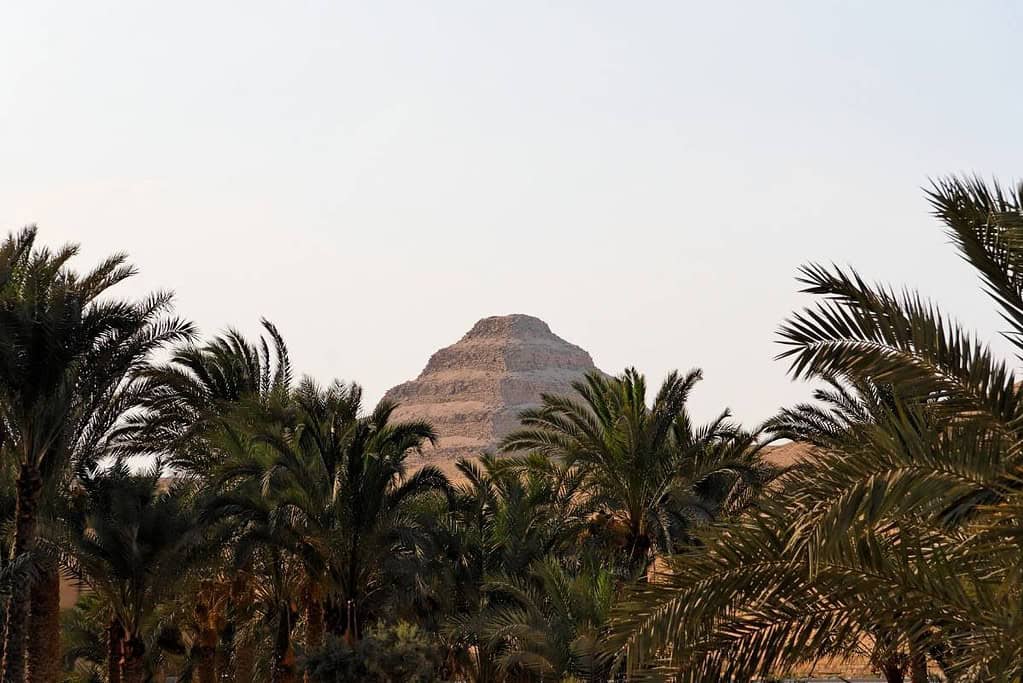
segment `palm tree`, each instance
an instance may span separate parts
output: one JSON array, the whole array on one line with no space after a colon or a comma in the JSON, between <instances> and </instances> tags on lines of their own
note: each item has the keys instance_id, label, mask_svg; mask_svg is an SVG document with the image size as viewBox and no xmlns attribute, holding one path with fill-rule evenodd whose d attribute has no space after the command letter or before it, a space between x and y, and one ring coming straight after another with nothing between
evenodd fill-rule
<instances>
[{"instance_id":1,"label":"palm tree","mask_svg":"<svg viewBox=\"0 0 1023 683\"><path fill-rule=\"evenodd\" d=\"M133 475L123 460L118 460L107 470L82 477L67 514L68 548L67 564L73 576L103 598L110 606L112 622L109 632L113 640L121 635L122 645L111 642L107 652L121 652L120 675L124 683L141 683L144 675L143 664L146 652L144 628L160 605L175 593L187 568L215 549L203 543L195 515L178 484L164 491L158 464L143 474ZM114 662L107 663L113 672Z\"/></svg>"},{"instance_id":2,"label":"palm tree","mask_svg":"<svg viewBox=\"0 0 1023 683\"><path fill-rule=\"evenodd\" d=\"M232 416L230 432L219 433L216 449L227 457L212 479L220 493L210 504L207 517L231 524L237 533L231 544L247 550L240 560L245 560L262 545L264 557L272 557L273 575L279 578L266 592L279 597L275 659L282 679L294 675L289 663L293 617L283 608L284 602L304 604L307 647L314 647L321 641L324 628L357 640L364 624L377 612L383 600L394 596L396 586L406 585L418 568L420 547L429 536L414 508L419 499L446 490L447 481L436 468L424 468L408 476L403 465L408 453L434 437L431 427L420 422L396 423L389 420L395 405L382 402L369 416L361 416L361 388L336 383L325 390L306 380L297 392L278 395L274 401L241 403ZM300 569L304 579L296 580L290 570Z\"/></svg>"},{"instance_id":3,"label":"palm tree","mask_svg":"<svg viewBox=\"0 0 1023 683\"><path fill-rule=\"evenodd\" d=\"M331 548L325 563L335 585L321 587L328 600L327 611L332 613L331 630L338 631L337 607L344 605L345 633L355 639L395 586L410 585L419 569L421 549L429 540L429 533L416 509L420 500L448 491L448 481L439 470L429 465L409 474L404 463L409 454L436 440L432 426L422 421L395 422L391 417L398 404L382 400L369 415L361 415L361 387L336 383L324 390L306 379L294 397L300 409L301 449L313 459L281 458L280 465L292 475L294 484L306 479L320 494L308 498L318 502L305 513L320 520L319 527L325 546Z\"/></svg>"},{"instance_id":4,"label":"palm tree","mask_svg":"<svg viewBox=\"0 0 1023 683\"><path fill-rule=\"evenodd\" d=\"M634 671L658 662L684 679L697 680L699 674L753 676L825 656L844 656L872 638L889 651L905 646L914 682L925 680L928 657L953 680L1019 680L1023 673L1023 581L1018 570L1023 551L1019 529L1023 482L1023 393L1005 363L996 359L989 348L914 292L898 293L838 269L809 266L801 271L806 290L825 299L792 317L780 331L795 376L837 382L824 396L832 409L804 406L784 414L777 423L820 446L807 462L786 475L775 499L734 527L713 530L704 552L681 560L668 584L639 588L618 615L619 642ZM1008 340L1023 352L1023 183L1012 192L973 180L952 179L935 184L929 198L964 258L977 269L1009 325Z\"/></svg>"},{"instance_id":5,"label":"palm tree","mask_svg":"<svg viewBox=\"0 0 1023 683\"><path fill-rule=\"evenodd\" d=\"M478 461L460 460L456 465L465 481L455 486L448 512L441 516L438 533L450 574L448 594L454 598L445 629L451 638L460 671L476 683L484 683L504 679L501 657L506 645L504 639L492 637L490 626L495 595L486 585L491 578L522 576L536 563L553 554L576 553L586 534L590 509L580 495L581 476L556 463L537 457L514 459L482 455Z\"/></svg>"},{"instance_id":6,"label":"palm tree","mask_svg":"<svg viewBox=\"0 0 1023 683\"><path fill-rule=\"evenodd\" d=\"M486 637L502 645L499 661L500 669L515 679L608 681L609 663L601 654L601 647L616 590L617 578L609 569L592 565L567 568L555 557L549 556L535 562L525 575L506 575L491 577L484 586L492 596L493 603L486 613Z\"/></svg>"},{"instance_id":7,"label":"palm tree","mask_svg":"<svg viewBox=\"0 0 1023 683\"><path fill-rule=\"evenodd\" d=\"M929 442L933 448L940 450L941 430L935 431L928 423L927 414L901 399L896 389L890 385L879 386L862 378L848 384L828 377L825 388L814 391L815 404L807 403L783 410L765 426L778 437L791 439L813 446L817 453L854 453L866 446L873 450L884 450L885 444L877 444L877 435L900 434L900 444ZM914 681L926 681L926 654L912 641L911 634L925 626L912 621L895 595L889 602L891 612L883 623L859 623L856 628L870 634L861 636L861 643L850 642L848 648L861 650L889 682L902 682L908 669L912 671ZM805 499L824 500L834 482L829 476L819 476L816 471L821 466L812 458L817 467L802 466L804 477L794 472L789 478L787 492ZM889 536L906 538L902 526L888 530ZM914 416L901 425L899 416ZM922 511L926 504L923 500L916 512ZM913 431L907 435L907 426Z\"/></svg>"},{"instance_id":8,"label":"palm tree","mask_svg":"<svg viewBox=\"0 0 1023 683\"><path fill-rule=\"evenodd\" d=\"M107 606L99 595L87 594L62 616L62 657L66 678L76 683L97 682L118 683L120 676L119 662L120 656L119 651L115 659L108 650L111 639L104 637L111 621L108 615ZM118 666L111 669L107 666L107 661L118 661ZM121 638L114 641L121 645Z\"/></svg>"},{"instance_id":9,"label":"palm tree","mask_svg":"<svg viewBox=\"0 0 1023 683\"><path fill-rule=\"evenodd\" d=\"M634 654L663 648L671 655L663 663L668 669L685 668L692 680L768 676L823 659L844 659L854 655L865 657L891 681L902 681L908 667L926 680L925 653L938 635L914 610L914 588L930 579L928 565L940 548L951 549L964 539L953 530L921 525L919 517L939 511L922 500L912 513L873 527L856 528L851 519L837 525L830 519L832 501L848 493L850 472L866 454L885 459L902 450L941 452L942 430L927 429L925 417L888 388L866 387L860 396L850 387L839 386L816 394L831 410L810 404L786 411L771 423L782 435L802 437L817 447L808 458L785 474L752 516L707 530L701 550L671 559L669 572L660 582L635 587L623 601L616 620L620 643ZM949 621L942 626L945 633L961 626ZM959 561L949 554L945 562Z\"/></svg>"},{"instance_id":10,"label":"palm tree","mask_svg":"<svg viewBox=\"0 0 1023 683\"><path fill-rule=\"evenodd\" d=\"M168 466L181 475L200 477L208 475L218 464L221 456L205 437L214 430L230 430L231 422L224 419L243 401L265 402L292 391L292 368L287 346L282 335L273 323L264 319L260 322L266 334L254 342L249 341L237 330L230 330L202 345L189 343L176 348L167 362L148 366L140 374L149 384L150 389L142 403L143 410L129 416L115 434L115 443L122 454L164 452Z\"/></svg>"},{"instance_id":11,"label":"palm tree","mask_svg":"<svg viewBox=\"0 0 1023 683\"><path fill-rule=\"evenodd\" d=\"M603 512L608 527L620 536L629 568L643 573L654 551L671 552L685 544L690 528L742 507L767 480L770 470L760 461L757 435L744 433L728 422L727 411L705 427L694 427L685 405L690 391L703 375L696 369L684 376L674 372L666 378L651 407L646 402L646 379L632 368L616 378L594 372L574 384L575 398L543 395L541 407L521 413L522 428L503 439L501 450L534 452L558 460L580 472L583 492Z\"/></svg>"},{"instance_id":12,"label":"palm tree","mask_svg":"<svg viewBox=\"0 0 1023 683\"><path fill-rule=\"evenodd\" d=\"M250 616L256 619L255 627L261 633L250 637L267 643L269 678L272 683L289 683L297 679L293 634L298 617L295 607L300 595L301 565L294 555L294 548L302 542L296 535L283 510L279 511L274 500L261 494L257 479L235 484L231 491L210 500L204 513L207 522L214 519L222 526L232 528L226 544L231 553L229 566L245 572L249 577L247 592L255 608Z\"/></svg>"},{"instance_id":13,"label":"palm tree","mask_svg":"<svg viewBox=\"0 0 1023 683\"><path fill-rule=\"evenodd\" d=\"M106 291L135 273L122 255L114 255L83 276L67 266L78 250L73 244L54 251L36 245L36 230L33 226L7 238L0 248L0 451L16 455L17 472L13 556L35 558L39 509L44 487L63 478L70 462L90 464L104 451L113 425L140 402L147 386L136 377L154 350L192 335L191 326L178 319L165 317L172 295L162 292L136 302L105 298ZM24 680L26 635L31 591L16 591L7 602L3 663L4 682L19 683ZM59 626L51 614L51 632L37 635L44 642L59 643ZM53 653L45 661L58 659Z\"/></svg>"},{"instance_id":14,"label":"palm tree","mask_svg":"<svg viewBox=\"0 0 1023 683\"><path fill-rule=\"evenodd\" d=\"M124 456L161 452L174 474L196 482L204 498L216 494L214 480L218 470L231 455L220 446L237 437L234 416L242 404L266 405L286 399L292 391L292 370L287 346L276 326L264 319L262 323L265 334L252 342L233 329L203 344L190 343L176 347L166 362L149 366L141 374L150 387L140 410L123 421L114 434L115 451ZM221 679L249 680L256 647L253 630L242 625L252 617L253 593L257 587L250 568L231 565L225 550L224 566L204 574L205 589L192 596L191 604L178 606L208 628L196 640L204 644L197 652L197 676L209 677L210 657L217 661ZM211 524L212 542L227 543L221 524ZM217 642L217 652L208 652L210 643ZM206 619L198 618L205 611Z\"/></svg>"},{"instance_id":15,"label":"palm tree","mask_svg":"<svg viewBox=\"0 0 1023 683\"><path fill-rule=\"evenodd\" d=\"M300 563L302 559L319 557L314 545L316 539L307 534L287 508L287 504L270 487L263 475L275 472L276 452L271 443L286 440L285 425L277 418L288 415L291 407L291 386L283 381L240 395L237 400L221 402L201 415L206 424L202 431L191 433L183 443L190 450L198 440L209 452L200 459L190 457L188 466L200 485L200 522L218 547L223 549L223 575L248 576L245 594L255 609L245 616L255 620L256 632L248 641L268 640L269 678L275 683L295 681L295 655L293 645L293 631L297 617L294 606L298 599ZM224 611L240 613L227 604ZM232 631L243 625L233 622ZM195 608L203 608L200 599ZM228 602L233 597L229 589Z\"/></svg>"}]
</instances>

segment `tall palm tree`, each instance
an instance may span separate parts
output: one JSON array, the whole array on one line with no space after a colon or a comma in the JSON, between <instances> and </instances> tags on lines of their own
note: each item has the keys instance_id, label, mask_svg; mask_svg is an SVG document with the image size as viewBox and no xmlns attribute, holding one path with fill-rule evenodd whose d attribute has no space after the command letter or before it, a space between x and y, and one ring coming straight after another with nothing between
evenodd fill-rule
<instances>
[{"instance_id":1,"label":"tall palm tree","mask_svg":"<svg viewBox=\"0 0 1023 683\"><path fill-rule=\"evenodd\" d=\"M150 388L139 411L124 420L112 439L116 452L124 456L161 452L174 474L197 482L205 497L215 494L214 480L219 468L232 456L221 447L237 436L234 416L242 404L268 405L272 402L287 401L293 389L291 364L287 344L276 327L265 319L261 322L265 334L252 342L234 329L201 344L189 343L176 347L165 362L147 367L141 375ZM197 654L197 676L208 677L210 655L217 661L221 678L247 682L256 652L253 630L242 626L252 616L253 594L257 587L250 569L231 564L225 550L224 566L204 575L204 580L214 583L193 596L192 604L180 606L183 611L194 613L210 612L203 621L208 629L198 637L205 645ZM221 524L212 524L212 537L227 544ZM217 642L217 652L208 652L209 642ZM249 577L250 583L243 586L243 577Z\"/></svg>"},{"instance_id":2,"label":"tall palm tree","mask_svg":"<svg viewBox=\"0 0 1023 683\"><path fill-rule=\"evenodd\" d=\"M231 330L203 344L188 343L175 348L167 362L148 366L140 373L150 386L142 404L142 410L129 416L115 434L115 443L123 454L164 452L169 466L181 475L201 477L210 474L222 457L205 437L210 431L230 429L230 421L224 419L243 401L265 402L292 391L292 369L288 348L282 335L273 323L263 318L261 323L266 335L250 342L239 331Z\"/></svg>"},{"instance_id":3,"label":"tall palm tree","mask_svg":"<svg viewBox=\"0 0 1023 683\"><path fill-rule=\"evenodd\" d=\"M512 459L483 455L478 461L460 460L456 465L465 480L455 486L448 512L441 516L438 531L440 546L447 557L451 583L448 592L453 598L445 629L451 638L459 671L475 683L502 680L506 675L500 659L508 644L505 639L493 636L491 627L494 599L502 597L486 587L491 579L522 576L535 564L554 554L574 554L586 533L590 508L580 494L581 476L561 465L541 458Z\"/></svg>"},{"instance_id":4,"label":"tall palm tree","mask_svg":"<svg viewBox=\"0 0 1023 683\"><path fill-rule=\"evenodd\" d=\"M820 445L808 461L787 474L771 504L731 528L718 529L707 539L706 552L679 561L670 583L640 588L619 615L620 643L634 671L657 662L686 680L699 680L698 674L753 676L825 656L843 656L868 639L902 643L909 652L913 682L925 680L928 658L942 668L950 679L1018 681L1023 674L1023 580L1018 570L1023 554L1019 524L1023 498L1023 394L1011 370L985 345L917 294L868 284L854 273L810 265L801 271L806 290L824 299L792 317L780 331L795 376L839 382L826 397L834 408L801 407L782 416L780 423ZM1010 328L1006 338L1023 353L1023 183L1011 191L974 180L951 179L937 183L929 195L937 213L963 257L976 268Z\"/></svg>"},{"instance_id":5,"label":"tall palm tree","mask_svg":"<svg viewBox=\"0 0 1023 683\"><path fill-rule=\"evenodd\" d=\"M400 585L409 585L418 572L422 546L429 541L429 533L417 511L417 501L448 491L448 481L439 470L429 465L409 474L404 463L409 454L436 440L432 426L422 421L395 422L391 417L398 404L382 400L369 415L361 415L361 387L336 383L324 390L307 379L296 392L296 401L300 408L301 449L312 456L312 461L286 457L280 461L284 469L289 469L295 483L306 477L319 492L316 505L306 510L309 517L318 517L325 545L331 549L326 564L335 586L323 586L334 631L340 628L335 608L344 605L345 632L356 639L367 619L372 617L389 591Z\"/></svg>"},{"instance_id":6,"label":"tall palm tree","mask_svg":"<svg viewBox=\"0 0 1023 683\"><path fill-rule=\"evenodd\" d=\"M742 506L767 480L770 470L759 458L760 445L755 435L744 433L728 422L727 411L705 427L694 427L685 405L692 388L703 376L697 369L684 376L674 372L666 378L651 406L647 404L645 377L630 368L617 378L594 372L574 384L575 397L542 396L542 406L521 413L522 429L507 436L500 445L504 451L528 451L557 459L580 472L584 494L605 512L607 523L621 536L628 567L644 572L654 551L671 552L684 543L691 528Z\"/></svg>"},{"instance_id":7,"label":"tall palm tree","mask_svg":"<svg viewBox=\"0 0 1023 683\"><path fill-rule=\"evenodd\" d=\"M263 496L258 478L234 483L230 490L210 500L204 511L207 522L213 520L230 532L224 536L231 555L228 565L249 575L247 593L255 608L250 616L258 621L253 626L265 636L261 640L268 645L269 680L273 683L290 683L296 680L296 666L293 633L298 617L295 607L300 595L301 563L296 557L296 551L306 540L295 534L296 530L287 518L287 511L280 508L271 496Z\"/></svg>"},{"instance_id":8,"label":"tall palm tree","mask_svg":"<svg viewBox=\"0 0 1023 683\"><path fill-rule=\"evenodd\" d=\"M299 568L304 577L297 586L282 568L274 592L282 596L288 586L299 592L287 599L305 606L307 648L318 645L325 627L354 641L367 621L373 617L384 599L394 595L396 586L407 585L418 569L420 547L430 536L413 507L420 498L447 490L447 481L436 468L423 468L409 476L404 465L407 454L435 436L426 423L392 423L393 404L383 402L369 415L361 416L361 388L336 383L325 390L306 380L294 394L283 394L271 402L241 404L232 416L230 433L219 433L216 448L227 456L212 480L220 494L211 502L207 517L231 523L239 534L232 543L245 548L262 545L280 555L280 567ZM291 646L291 623L278 626L277 661L284 662ZM291 667L283 667L281 677L293 676ZM292 618L282 609L277 612L279 620Z\"/></svg>"},{"instance_id":9,"label":"tall palm tree","mask_svg":"<svg viewBox=\"0 0 1023 683\"><path fill-rule=\"evenodd\" d=\"M783 476L753 516L709 530L700 551L674 558L665 581L636 587L622 603L624 614L617 615L621 641L635 652L672 643L666 666L684 668L694 680L767 676L820 660L864 656L891 681L901 681L908 667L919 676L927 671L920 658L929 644L922 636L929 626L913 611L911 588L928 577L927 559L936 557L936 548L956 546L962 539L953 529L929 528L918 522L928 511L938 514L931 501L921 501L911 514L860 529L850 520L835 525L831 503L849 492L849 477L861 457L889 458L903 449L940 453L943 431L928 428L924 415L889 390L876 388L859 397L848 387L820 391L817 395L835 406L831 411L809 405L786 411L773 424L789 436L801 435L817 447L810 456ZM787 637L799 646L787 649ZM947 622L945 632L957 625Z\"/></svg>"},{"instance_id":10,"label":"tall palm tree","mask_svg":"<svg viewBox=\"0 0 1023 683\"><path fill-rule=\"evenodd\" d=\"M466 590L480 583L488 575L497 573L520 574L534 562L549 554L573 550L586 530L592 508L580 494L582 483L581 473L539 457L503 458L485 454L476 461L461 459L455 465L465 480L455 485L450 508L442 522L449 554L456 562L457 574L465 577ZM459 588L459 596L466 592Z\"/></svg>"},{"instance_id":11,"label":"tall palm tree","mask_svg":"<svg viewBox=\"0 0 1023 683\"><path fill-rule=\"evenodd\" d=\"M137 376L153 351L169 343L188 339L193 329L182 320L166 317L172 295L162 292L136 302L106 298L108 290L135 273L122 254L111 256L85 275L69 269L78 247L70 244L55 251L36 245L36 230L33 226L7 238L0 247L0 449L17 457L16 507L12 556L35 558L40 499L45 486L64 477L70 462L90 463L103 453L113 425L138 405L147 387ZM6 683L22 683L25 673L25 646L31 591L16 591L7 603L2 674ZM47 642L59 642L59 631L39 635Z\"/></svg>"},{"instance_id":12,"label":"tall palm tree","mask_svg":"<svg viewBox=\"0 0 1023 683\"><path fill-rule=\"evenodd\" d=\"M216 551L203 542L195 513L178 484L163 491L159 464L143 474L132 474L124 461L117 461L107 470L82 477L67 512L68 548L67 564L74 577L106 600L112 613L110 636L123 638L121 646L111 642L108 652L121 652L120 675L124 683L141 683L144 676L143 664L146 652L144 627L161 604L174 595L187 568L205 554ZM113 672L113 661L107 663Z\"/></svg>"},{"instance_id":13,"label":"tall palm tree","mask_svg":"<svg viewBox=\"0 0 1023 683\"><path fill-rule=\"evenodd\" d=\"M859 379L851 385L828 377L825 387L814 391L815 404L807 403L783 410L765 426L776 435L813 446L817 453L854 453L866 446L875 451L886 447L877 443L877 436L899 434L899 444L927 443L940 451L943 434L931 428L926 413L903 401L894 387ZM857 630L864 631L860 643L848 642L849 651L860 650L890 683L900 683L911 669L914 681L927 681L926 654L912 639L912 633L924 626L914 621L895 596L888 602L891 612L882 623L857 623ZM788 478L786 493L810 500L825 500L835 482L829 476L819 477L815 471L822 465L813 456L801 468L805 477L795 472ZM901 526L887 530L890 537L905 540L907 535ZM913 417L900 425L901 416ZM919 514L924 508L923 504L916 509ZM856 614L850 606L849 615ZM817 465L811 469L809 463Z\"/></svg>"}]
</instances>

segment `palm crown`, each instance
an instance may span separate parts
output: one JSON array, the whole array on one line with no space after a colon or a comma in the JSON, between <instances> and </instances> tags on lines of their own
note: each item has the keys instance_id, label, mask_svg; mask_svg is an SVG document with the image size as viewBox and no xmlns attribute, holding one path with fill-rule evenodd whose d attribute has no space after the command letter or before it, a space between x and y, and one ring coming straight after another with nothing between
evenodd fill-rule
<instances>
[{"instance_id":1,"label":"palm crown","mask_svg":"<svg viewBox=\"0 0 1023 683\"><path fill-rule=\"evenodd\" d=\"M622 605L618 618L619 643L636 672L657 663L688 681L704 676L749 677L866 648L882 670L902 650L914 681L926 680L928 658L943 668L948 677L981 680L1019 680L1023 658L1019 533L1023 396L1010 369L983 344L917 294L868 284L854 273L810 265L800 272L807 292L823 297L816 305L796 314L780 330L794 376L828 380L832 385L818 394L825 406L804 405L782 413L772 426L815 445L814 454L784 477L774 500L736 526L708 534L706 553L676 561L674 577L665 585L643 587ZM936 184L929 197L963 257L977 269L1011 329L1006 337L1023 352L1023 241L1023 184L1011 192L975 181L953 179Z\"/></svg>"},{"instance_id":2,"label":"palm crown","mask_svg":"<svg viewBox=\"0 0 1023 683\"><path fill-rule=\"evenodd\" d=\"M190 338L193 329L186 321L167 316L172 295L160 292L137 302L107 298L107 290L135 274L123 255L114 255L83 275L68 266L78 250L73 244L54 251L36 246L36 230L33 226L9 237L0 247L0 450L17 461L16 514L12 559L23 565L41 560L35 553L40 502L44 487L63 495L71 469L85 470L105 453L116 424L140 405L150 388L139 376L155 349ZM29 590L14 592L7 608L4 657L5 680L18 681L23 673ZM42 643L56 640L57 632L42 636Z\"/></svg>"},{"instance_id":3,"label":"palm crown","mask_svg":"<svg viewBox=\"0 0 1023 683\"><path fill-rule=\"evenodd\" d=\"M632 368L614 378L594 372L573 385L576 397L542 396L542 406L521 413L522 428L503 439L502 450L535 452L556 459L580 473L582 491L597 507L603 509L620 533L632 568L644 568L652 550L672 551L685 539L689 528L740 506L749 493L765 483L769 471L759 459L759 445L754 434L743 433L728 421L727 411L705 427L694 427L685 404L692 389L703 375L697 370L684 375L672 372L662 385L651 406L646 403L646 379Z\"/></svg>"}]
</instances>

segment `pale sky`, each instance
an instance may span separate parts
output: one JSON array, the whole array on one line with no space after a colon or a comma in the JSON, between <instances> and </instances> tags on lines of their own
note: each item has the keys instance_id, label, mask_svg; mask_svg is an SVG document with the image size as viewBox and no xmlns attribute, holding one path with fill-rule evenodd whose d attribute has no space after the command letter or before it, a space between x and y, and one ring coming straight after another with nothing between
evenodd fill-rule
<instances>
[{"instance_id":1,"label":"pale sky","mask_svg":"<svg viewBox=\"0 0 1023 683\"><path fill-rule=\"evenodd\" d=\"M606 372L634 364L656 384L671 368L703 367L707 377L692 399L699 418L728 405L749 424L809 395L809 386L791 382L776 355L776 329L788 313L811 299L796 294L795 270L807 260L853 264L868 278L915 286L991 339L1000 320L930 215L921 188L934 176L968 171L1015 181L1023 172L1022 5L1018 2L381 2L62 2L13 0L0 4L0 229L37 223L45 243L81 242L83 268L113 251L126 250L142 273L120 291L127 296L162 287L176 290L178 310L211 335L230 325L255 333L260 315L278 322L290 344L297 369L323 380L359 380L374 401L389 387L417 375L434 349L454 342L481 316L519 312L540 316L561 336L587 349Z\"/></svg>"}]
</instances>

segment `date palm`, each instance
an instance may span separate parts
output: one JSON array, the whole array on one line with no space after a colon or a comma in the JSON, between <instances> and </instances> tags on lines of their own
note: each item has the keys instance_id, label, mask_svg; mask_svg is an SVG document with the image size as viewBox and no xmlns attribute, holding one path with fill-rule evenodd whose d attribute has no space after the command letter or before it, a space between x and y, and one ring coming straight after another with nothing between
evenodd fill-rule
<instances>
[{"instance_id":1,"label":"date palm","mask_svg":"<svg viewBox=\"0 0 1023 683\"><path fill-rule=\"evenodd\" d=\"M115 432L113 442L117 453L125 456L160 452L175 475L196 482L205 497L213 494L212 480L221 464L232 455L222 449L221 443L232 443L234 414L244 402L261 405L287 398L293 390L291 365L287 346L279 330L266 319L261 322L265 333L252 342L234 329L203 343L178 345L165 362L149 366L140 374L150 387L139 411L129 416ZM213 658L225 679L248 680L254 655L255 629L245 627L252 615L254 584L245 586L242 578L254 576L246 567L226 566L208 568L203 577L205 589L189 595L188 605L178 605L181 611L193 614L196 626L206 626L197 636L196 675L201 679L209 678ZM216 520L209 526L213 539L224 545L223 564L227 562L231 549L226 546L230 539ZM210 652L211 643L217 643L216 652Z\"/></svg>"},{"instance_id":2,"label":"date palm","mask_svg":"<svg viewBox=\"0 0 1023 683\"><path fill-rule=\"evenodd\" d=\"M449 509L440 519L438 534L448 560L450 591L453 601L445 629L454 645L455 655L462 674L475 683L486 683L503 679L506 674L500 662L507 644L503 638L494 638L491 629L494 592L485 586L493 578L522 576L535 564L556 553L574 554L586 532L590 509L579 495L581 480L578 473L543 458L508 459L485 454L477 461L461 460L455 465L465 480L455 486Z\"/></svg>"},{"instance_id":3,"label":"date palm","mask_svg":"<svg viewBox=\"0 0 1023 683\"><path fill-rule=\"evenodd\" d=\"M493 603L486 611L485 635L489 640L502 644L498 661L500 669L512 680L569 680L598 682L608 680L610 664L601 654L601 647L616 589L617 579L610 570L592 565L565 567L554 555L537 560L524 574L494 576L487 580L484 588L492 595Z\"/></svg>"},{"instance_id":4,"label":"date palm","mask_svg":"<svg viewBox=\"0 0 1023 683\"><path fill-rule=\"evenodd\" d=\"M172 295L163 292L135 302L106 297L109 290L135 273L122 254L114 255L82 275L69 268L78 246L68 245L54 251L36 244L36 230L33 226L7 238L0 247L0 451L14 456L17 470L13 557L37 559L38 517L44 488L65 480L70 464L85 466L104 454L113 426L140 403L148 387L137 376L155 349L188 338L193 330L183 320L167 317ZM31 591L14 592L7 604L2 675L6 683L20 683L24 680L26 635ZM41 642L58 643L59 633L37 634Z\"/></svg>"},{"instance_id":5,"label":"date palm","mask_svg":"<svg viewBox=\"0 0 1023 683\"><path fill-rule=\"evenodd\" d=\"M618 615L619 642L635 672L655 662L685 681L717 676L751 677L824 656L843 656L870 638L901 641L911 652L913 681L924 680L927 656L955 680L1019 680L1023 673L1023 582L1018 571L1023 554L1019 527L1023 466L1023 396L1013 373L988 347L918 295L868 284L855 273L809 265L801 271L807 292L823 297L816 305L792 316L780 331L795 377L818 378L840 383L829 395L835 411L805 405L782 416L780 423L820 445L809 461L788 473L770 504L731 528L716 529L707 539L706 552L680 559L668 584L640 587ZM1023 353L1023 184L1011 191L974 180L951 179L936 184L929 196L950 237L968 262L976 268L1010 328L1007 338Z\"/></svg>"},{"instance_id":6,"label":"date palm","mask_svg":"<svg viewBox=\"0 0 1023 683\"><path fill-rule=\"evenodd\" d=\"M253 606L249 615L256 622L245 625L258 631L250 637L267 645L269 680L273 683L289 683L297 679L293 633L299 615L295 609L300 593L302 565L295 555L295 546L300 544L283 510L278 514L276 502L272 497L262 495L258 480L252 479L234 484L230 490L209 501L204 510L206 525L212 520L225 530L224 545L230 552L228 568L244 572L249 578L246 592Z\"/></svg>"},{"instance_id":7,"label":"date palm","mask_svg":"<svg viewBox=\"0 0 1023 683\"><path fill-rule=\"evenodd\" d=\"M258 555L274 565L266 592L278 598L274 667L275 680L288 680L294 673L290 658L294 620L283 605L295 603L304 607L309 645L316 646L325 627L354 641L385 598L395 596L395 588L417 573L419 546L429 535L413 508L418 499L446 489L447 481L439 471L429 467L407 475L404 463L408 453L434 437L431 427L419 422L392 422L393 403L382 403L369 415L361 415L361 388L337 383L325 390L306 380L295 392L281 393L269 401L241 403L229 418L230 431L219 431L211 438L225 458L211 478L219 494L210 502L205 516L233 527L239 562Z\"/></svg>"},{"instance_id":8,"label":"date palm","mask_svg":"<svg viewBox=\"0 0 1023 683\"><path fill-rule=\"evenodd\" d=\"M302 492L296 504L329 550L323 558L327 581L309 587L308 607L315 609L306 621L313 629L313 646L317 645L322 633L318 620L336 636L343 630L349 638L357 638L364 623L378 611L384 599L397 595L396 589L417 584L423 549L430 540L429 520L420 513L420 503L447 492L448 480L432 465L409 474L404 463L409 454L436 440L434 429L423 421L394 421L391 416L398 405L384 400L368 415L363 415L362 390L358 385L335 382L325 388L306 378L295 392L297 439L279 452L279 466L293 492Z\"/></svg>"},{"instance_id":9,"label":"date palm","mask_svg":"<svg viewBox=\"0 0 1023 683\"><path fill-rule=\"evenodd\" d=\"M264 319L262 324L265 334L254 341L247 340L239 331L231 330L203 344L187 344L176 347L166 362L149 366L140 373L150 387L140 411L128 417L115 435L115 442L124 454L164 452L169 466L182 475L200 477L210 473L221 456L205 436L213 430L230 429L230 422L223 419L242 401L269 401L275 395L292 391L292 367L286 342L276 326Z\"/></svg>"},{"instance_id":10,"label":"date palm","mask_svg":"<svg viewBox=\"0 0 1023 683\"><path fill-rule=\"evenodd\" d=\"M503 439L503 451L528 451L556 459L580 474L583 492L595 506L604 510L609 525L621 535L628 567L642 574L655 551L671 552L684 544L691 528L739 508L767 481L770 471L759 458L760 445L755 435L743 432L729 422L727 411L705 427L694 426L685 405L692 388L703 376L697 369L685 375L673 373L666 378L651 405L647 405L646 379L632 368L615 378L594 372L574 384L575 397L543 395L541 407L521 413L522 428Z\"/></svg>"},{"instance_id":11,"label":"date palm","mask_svg":"<svg viewBox=\"0 0 1023 683\"><path fill-rule=\"evenodd\" d=\"M206 554L216 550L203 543L194 512L179 484L164 490L158 465L143 474L132 474L123 461L118 461L107 470L80 478L77 490L70 502L65 521L68 530L66 563L74 577L103 599L108 604L117 627L109 630L112 637L122 636L122 644L111 643L108 652L121 652L120 676L125 683L139 683L143 680L146 646L144 628L161 604L174 595L187 568Z\"/></svg>"},{"instance_id":12,"label":"date palm","mask_svg":"<svg viewBox=\"0 0 1023 683\"><path fill-rule=\"evenodd\" d=\"M580 499L581 476L563 466L540 458L501 458L491 455L482 455L478 462L462 459L455 465L465 480L454 486L454 494L443 525L451 555L457 560L458 574L465 575L467 584L478 584L490 573L520 574L534 562L553 552L567 552L574 549L587 527L589 505Z\"/></svg>"}]
</instances>

